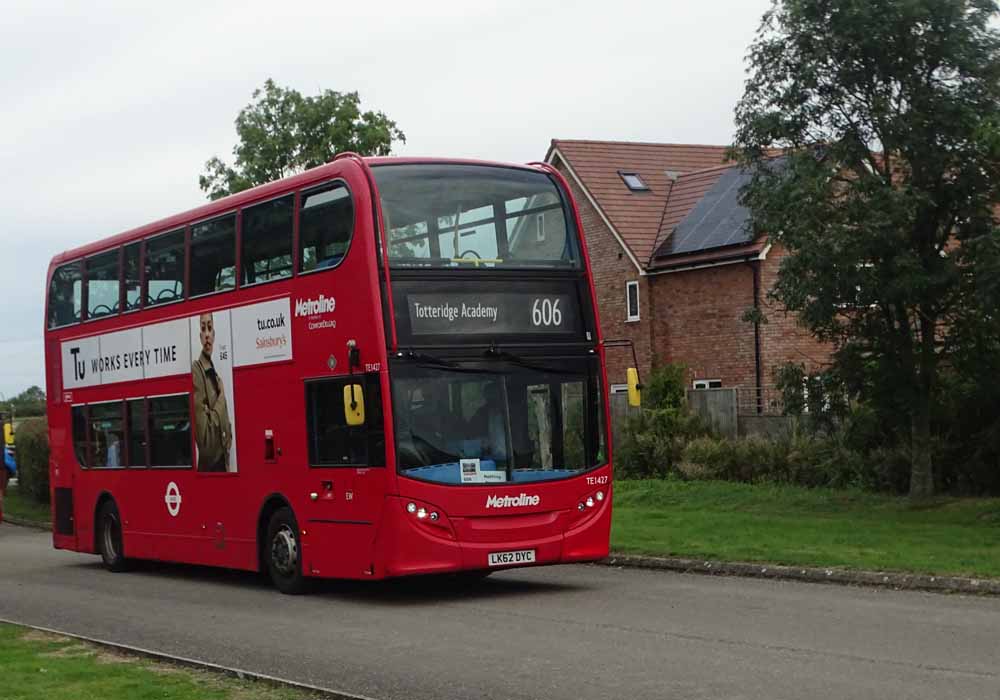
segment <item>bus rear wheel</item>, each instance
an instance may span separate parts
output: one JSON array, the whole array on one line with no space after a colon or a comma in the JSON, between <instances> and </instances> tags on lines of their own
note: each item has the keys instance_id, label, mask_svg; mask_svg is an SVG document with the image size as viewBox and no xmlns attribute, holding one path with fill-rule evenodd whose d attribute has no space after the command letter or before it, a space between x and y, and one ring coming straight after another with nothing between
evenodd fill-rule
<instances>
[{"instance_id":1,"label":"bus rear wheel","mask_svg":"<svg viewBox=\"0 0 1000 700\"><path fill-rule=\"evenodd\" d=\"M277 589L283 594L298 594L306 589L306 580L302 573L302 562L301 543L298 527L293 513L289 507L282 507L272 515L268 526L265 545L267 567L271 579Z\"/></svg>"},{"instance_id":2,"label":"bus rear wheel","mask_svg":"<svg viewBox=\"0 0 1000 700\"><path fill-rule=\"evenodd\" d=\"M123 539L120 515L114 501L106 500L99 510L97 519L98 549L105 567L111 572L122 572L128 570L128 561L124 555Z\"/></svg>"}]
</instances>

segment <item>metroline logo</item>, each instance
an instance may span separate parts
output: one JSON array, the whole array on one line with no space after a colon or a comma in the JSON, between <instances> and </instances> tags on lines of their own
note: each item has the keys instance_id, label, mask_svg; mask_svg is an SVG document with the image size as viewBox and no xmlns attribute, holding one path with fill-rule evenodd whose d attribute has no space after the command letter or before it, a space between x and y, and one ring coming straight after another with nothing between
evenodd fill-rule
<instances>
[{"instance_id":1,"label":"metroline logo","mask_svg":"<svg viewBox=\"0 0 1000 700\"><path fill-rule=\"evenodd\" d=\"M500 497L493 495L488 496L486 502L486 508L526 507L533 506L538 506L540 503L540 496L536 495L528 495L522 492L519 496L506 496Z\"/></svg>"},{"instance_id":2,"label":"metroline logo","mask_svg":"<svg viewBox=\"0 0 1000 700\"><path fill-rule=\"evenodd\" d=\"M308 299L297 299L295 303L295 317L310 316L333 312L335 309L335 299L320 294L318 299L306 298Z\"/></svg>"}]
</instances>

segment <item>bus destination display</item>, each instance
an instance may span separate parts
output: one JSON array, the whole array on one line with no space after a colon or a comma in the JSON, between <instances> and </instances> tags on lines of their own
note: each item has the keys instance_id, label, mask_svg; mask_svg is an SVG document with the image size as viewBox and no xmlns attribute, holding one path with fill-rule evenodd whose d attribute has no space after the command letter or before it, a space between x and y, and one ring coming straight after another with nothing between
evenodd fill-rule
<instances>
[{"instance_id":1,"label":"bus destination display","mask_svg":"<svg viewBox=\"0 0 1000 700\"><path fill-rule=\"evenodd\" d=\"M414 336L425 335L480 334L501 335L528 334L571 334L579 332L578 323L579 313L572 295L558 293L506 293L455 294L451 293L414 293L406 294L411 332Z\"/></svg>"}]
</instances>

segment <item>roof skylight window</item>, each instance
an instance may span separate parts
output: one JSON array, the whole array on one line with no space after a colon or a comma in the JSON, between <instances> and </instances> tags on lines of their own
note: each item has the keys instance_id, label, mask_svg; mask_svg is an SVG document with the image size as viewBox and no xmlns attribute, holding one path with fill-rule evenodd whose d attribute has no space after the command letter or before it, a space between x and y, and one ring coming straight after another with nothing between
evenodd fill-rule
<instances>
[{"instance_id":1,"label":"roof skylight window","mask_svg":"<svg viewBox=\"0 0 1000 700\"><path fill-rule=\"evenodd\" d=\"M632 191L648 191L649 188L639 175L639 173L619 171L619 174L628 188Z\"/></svg>"}]
</instances>

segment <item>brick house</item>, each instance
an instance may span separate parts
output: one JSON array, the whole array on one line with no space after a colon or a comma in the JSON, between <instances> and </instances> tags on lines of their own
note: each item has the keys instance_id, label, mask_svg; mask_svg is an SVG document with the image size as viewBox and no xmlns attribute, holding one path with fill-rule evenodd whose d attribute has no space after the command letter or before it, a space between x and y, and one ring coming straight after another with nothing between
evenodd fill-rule
<instances>
[{"instance_id":1,"label":"brick house","mask_svg":"<svg viewBox=\"0 0 1000 700\"><path fill-rule=\"evenodd\" d=\"M752 228L748 211L739 204L739 191L746 174L737 166L726 163L725 146L615 142L553 139L545 160L564 173L577 200L590 253L605 339L629 338L635 345L641 375L660 364L679 361L687 367L690 388L738 388L741 409L765 410L771 400L775 369L789 361L804 364L808 372L823 366L830 351L796 323L795 317L770 303L766 294L774 283L783 251ZM608 378L613 391L621 391L632 357L628 349L608 349ZM763 311L768 323L756 324L743 319L748 310L757 306Z\"/></svg>"}]
</instances>

